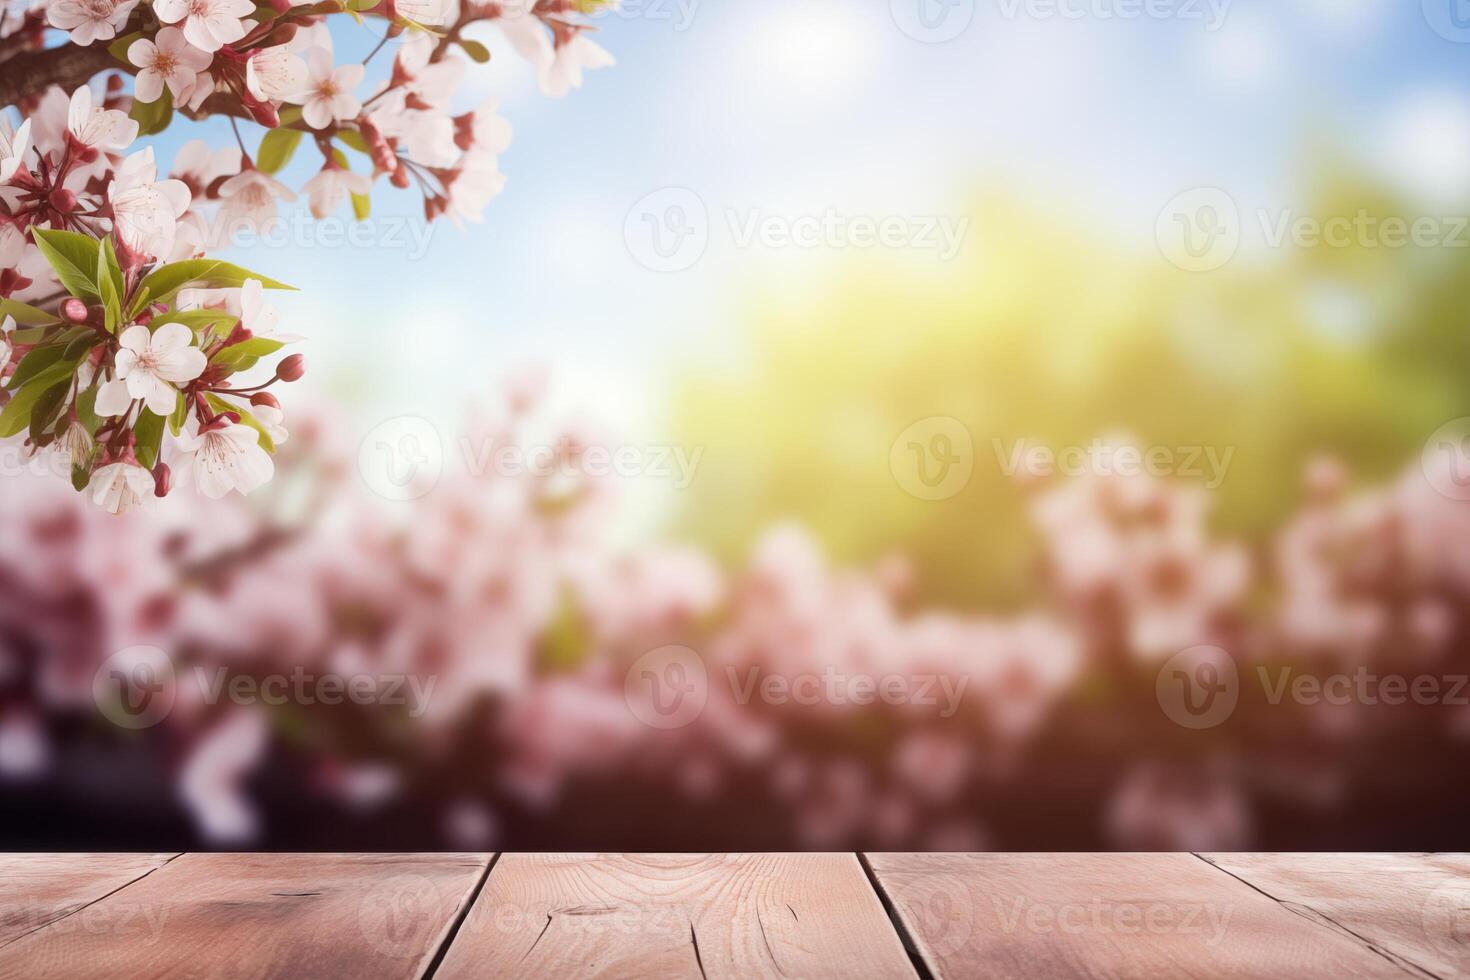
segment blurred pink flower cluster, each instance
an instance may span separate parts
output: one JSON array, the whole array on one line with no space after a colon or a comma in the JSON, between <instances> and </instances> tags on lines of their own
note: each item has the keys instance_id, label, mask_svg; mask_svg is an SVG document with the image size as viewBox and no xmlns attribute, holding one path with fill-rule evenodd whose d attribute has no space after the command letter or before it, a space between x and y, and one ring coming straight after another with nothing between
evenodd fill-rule
<instances>
[{"instance_id":1,"label":"blurred pink flower cluster","mask_svg":"<svg viewBox=\"0 0 1470 980\"><path fill-rule=\"evenodd\" d=\"M29 477L6 478L0 514L0 778L43 780L63 764L79 725L119 740L139 734L109 729L93 705L95 673L115 650L153 644L170 652L177 688L171 712L145 734L181 805L210 844L286 841L254 787L273 772L337 821L408 807L449 847L492 847L527 840L506 825L670 826L699 813L715 843L755 819L770 846L976 849L1047 841L1139 848L1229 848L1263 841L1262 808L1330 813L1356 776L1352 757L1405 723L1373 706L1265 702L1252 672L1275 664L1450 672L1470 599L1470 506L1437 494L1418 465L1389 487L1350 494L1342 467L1324 460L1308 466L1303 505L1274 540L1254 549L1212 537L1204 492L1154 477L1091 476L1026 487L1042 553L1035 609L1002 615L915 609L917 571L892 555L866 568L833 568L810 533L791 523L769 530L731 572L690 547L615 548L605 533L618 502L615 478L555 475L449 474L413 507L392 511L346 491L345 447L331 445L332 425L303 423L284 450L273 498L208 500L112 519ZM1215 730L1191 731L1172 722L1157 700L1159 668L1179 651L1206 643L1228 651L1243 678L1237 716ZM221 669L234 679L289 675L409 678L419 704L241 703L183 679ZM690 653L671 677L698 708L666 725L639 700L640 664L665 647ZM534 391L514 389L497 410L475 421L472 435L511 446L544 429ZM1464 711L1415 715L1415 731L1453 743L1469 730ZM569 426L554 444L565 461L597 444L602 434Z\"/></svg>"}]
</instances>

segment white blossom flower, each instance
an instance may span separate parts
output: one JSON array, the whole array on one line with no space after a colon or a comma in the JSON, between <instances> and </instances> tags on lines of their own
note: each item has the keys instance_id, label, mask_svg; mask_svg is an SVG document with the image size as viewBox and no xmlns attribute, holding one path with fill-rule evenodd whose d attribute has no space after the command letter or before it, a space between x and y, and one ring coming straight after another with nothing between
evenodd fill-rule
<instances>
[{"instance_id":1,"label":"white blossom flower","mask_svg":"<svg viewBox=\"0 0 1470 980\"><path fill-rule=\"evenodd\" d=\"M518 54L539 71L554 58L551 36L540 20L531 13L530 4L509 4L504 6L499 17L494 20Z\"/></svg>"},{"instance_id":2,"label":"white blossom flower","mask_svg":"<svg viewBox=\"0 0 1470 980\"><path fill-rule=\"evenodd\" d=\"M183 33L189 43L200 49L211 53L244 37L248 30L241 19L255 12L255 5L248 0L154 0L154 11L162 22L168 24L183 22Z\"/></svg>"},{"instance_id":3,"label":"white blossom flower","mask_svg":"<svg viewBox=\"0 0 1470 980\"><path fill-rule=\"evenodd\" d=\"M428 26L444 26L450 22L456 5L455 0L397 0L395 8L399 14L418 24Z\"/></svg>"},{"instance_id":4,"label":"white blossom flower","mask_svg":"<svg viewBox=\"0 0 1470 980\"><path fill-rule=\"evenodd\" d=\"M273 443L278 446L285 443L290 436L283 424L284 414L281 409L267 404L252 406L251 411L255 418L262 426Z\"/></svg>"},{"instance_id":5,"label":"white blossom flower","mask_svg":"<svg viewBox=\"0 0 1470 980\"><path fill-rule=\"evenodd\" d=\"M564 97L572 88L581 88L584 70L593 70L613 66L617 62L609 52L585 36L584 32L578 31L570 38L556 47L554 57L548 62L543 62L540 71L540 84L543 94L554 97Z\"/></svg>"},{"instance_id":6,"label":"white blossom flower","mask_svg":"<svg viewBox=\"0 0 1470 980\"><path fill-rule=\"evenodd\" d=\"M265 301L263 284L260 279L247 279L239 291L240 322L256 336L272 336L279 323L279 313Z\"/></svg>"},{"instance_id":7,"label":"white blossom flower","mask_svg":"<svg viewBox=\"0 0 1470 980\"><path fill-rule=\"evenodd\" d=\"M127 53L129 62L141 69L136 76L135 98L147 104L160 98L165 84L172 95L175 104L182 104L194 88L198 74L208 68L212 61L212 55L189 44L180 30L174 27L163 27L153 40L141 38L129 46Z\"/></svg>"},{"instance_id":8,"label":"white blossom flower","mask_svg":"<svg viewBox=\"0 0 1470 980\"><path fill-rule=\"evenodd\" d=\"M108 41L116 37L118 31L126 22L140 0L57 0L46 7L48 23L53 27L69 32L70 40L77 45L86 46L95 41Z\"/></svg>"},{"instance_id":9,"label":"white blossom flower","mask_svg":"<svg viewBox=\"0 0 1470 980\"><path fill-rule=\"evenodd\" d=\"M24 165L24 157L30 148L31 123L29 119L24 120L18 129L11 131L9 119L0 114L0 183L9 182Z\"/></svg>"},{"instance_id":10,"label":"white blossom flower","mask_svg":"<svg viewBox=\"0 0 1470 980\"><path fill-rule=\"evenodd\" d=\"M186 107L192 111L198 110L203 103L214 91L216 85L212 72L205 71L200 73L196 78L195 83L186 99Z\"/></svg>"},{"instance_id":11,"label":"white blossom flower","mask_svg":"<svg viewBox=\"0 0 1470 980\"><path fill-rule=\"evenodd\" d=\"M303 91L307 86L309 77L307 64L303 59L294 54L288 46L280 45L259 50L246 61L246 85L251 94L262 100L278 101L287 99Z\"/></svg>"},{"instance_id":12,"label":"white blossom flower","mask_svg":"<svg viewBox=\"0 0 1470 980\"><path fill-rule=\"evenodd\" d=\"M325 218L336 210L349 194L366 195L371 191L371 181L366 175L353 172L339 166L328 165L311 178L303 188L308 197L312 214L319 219Z\"/></svg>"},{"instance_id":13,"label":"white blossom flower","mask_svg":"<svg viewBox=\"0 0 1470 980\"><path fill-rule=\"evenodd\" d=\"M302 118L312 128L323 129L335 122L356 117L361 112L361 104L352 94L352 89L362 81L365 73L365 66L355 63L333 68L331 53L317 47L307 53L307 83L292 100L302 104Z\"/></svg>"},{"instance_id":14,"label":"white blossom flower","mask_svg":"<svg viewBox=\"0 0 1470 980\"><path fill-rule=\"evenodd\" d=\"M259 433L247 425L226 422L201 433L183 434L178 441L181 466L186 476L195 481L201 493L213 499L218 499L232 490L247 494L270 480L275 469L270 455L259 444Z\"/></svg>"},{"instance_id":15,"label":"white blossom flower","mask_svg":"<svg viewBox=\"0 0 1470 980\"><path fill-rule=\"evenodd\" d=\"M464 122L458 125L461 148L466 151L474 150L495 155L505 152L511 144L513 132L511 123L498 113L499 99L491 98L474 111L461 118Z\"/></svg>"},{"instance_id":16,"label":"white blossom flower","mask_svg":"<svg viewBox=\"0 0 1470 980\"><path fill-rule=\"evenodd\" d=\"M92 455L94 441L87 429L79 420L74 418L69 423L62 437L54 444L69 466L74 468L86 466Z\"/></svg>"},{"instance_id":17,"label":"white blossom flower","mask_svg":"<svg viewBox=\"0 0 1470 980\"><path fill-rule=\"evenodd\" d=\"M154 492L154 480L151 474L135 462L120 461L102 467L95 471L89 484L95 502L113 515L119 515L144 503Z\"/></svg>"},{"instance_id":18,"label":"white blossom flower","mask_svg":"<svg viewBox=\"0 0 1470 980\"><path fill-rule=\"evenodd\" d=\"M99 416L115 416L124 414L134 400L143 399L147 408L156 415L168 416L177 404L178 391L172 385L185 383L198 377L207 365L204 352L193 346L194 336L189 328L179 323L168 323L151 333L146 326L135 324L123 332L119 339L121 347L115 356L114 368L117 379L106 383L99 389L95 409Z\"/></svg>"},{"instance_id":19,"label":"white blossom flower","mask_svg":"<svg viewBox=\"0 0 1470 980\"><path fill-rule=\"evenodd\" d=\"M173 247L177 222L190 205L191 195L185 182L171 179L158 181L152 146L126 157L118 168L109 189L109 199L113 211L114 229L127 246L145 255L156 257L169 254Z\"/></svg>"},{"instance_id":20,"label":"white blossom flower","mask_svg":"<svg viewBox=\"0 0 1470 980\"><path fill-rule=\"evenodd\" d=\"M275 178L251 167L222 183L219 193L223 201L219 217L226 231L231 231L240 226L258 228L276 217L278 212L277 199L292 202L296 197L295 192Z\"/></svg>"},{"instance_id":21,"label":"white blossom flower","mask_svg":"<svg viewBox=\"0 0 1470 980\"><path fill-rule=\"evenodd\" d=\"M15 320L7 315L0 326L0 372L2 372L9 363L13 352L13 347L10 341L10 336L15 327Z\"/></svg>"},{"instance_id":22,"label":"white blossom flower","mask_svg":"<svg viewBox=\"0 0 1470 980\"><path fill-rule=\"evenodd\" d=\"M401 86L405 93L416 96L417 100L435 109L446 109L459 88L466 70L466 62L457 58L447 58L436 61L430 61L436 46L430 35L417 33L402 45L396 59L398 74L406 78L406 82Z\"/></svg>"},{"instance_id":23,"label":"white blossom flower","mask_svg":"<svg viewBox=\"0 0 1470 980\"><path fill-rule=\"evenodd\" d=\"M197 139L185 143L175 155L171 176L184 182L194 198L203 198L212 183L222 177L231 176L240 172L242 153L238 146L229 145L216 150L203 140Z\"/></svg>"},{"instance_id":24,"label":"white blossom flower","mask_svg":"<svg viewBox=\"0 0 1470 980\"><path fill-rule=\"evenodd\" d=\"M493 155L472 152L466 154L447 187L450 205L449 215L458 225L463 220L479 223L484 209L504 188L506 179L499 171L497 160Z\"/></svg>"},{"instance_id":25,"label":"white blossom flower","mask_svg":"<svg viewBox=\"0 0 1470 980\"><path fill-rule=\"evenodd\" d=\"M69 133L80 145L101 151L120 152L128 147L137 136L140 125L123 111L94 106L92 92L89 86L83 85L73 92L68 104L67 127Z\"/></svg>"}]
</instances>

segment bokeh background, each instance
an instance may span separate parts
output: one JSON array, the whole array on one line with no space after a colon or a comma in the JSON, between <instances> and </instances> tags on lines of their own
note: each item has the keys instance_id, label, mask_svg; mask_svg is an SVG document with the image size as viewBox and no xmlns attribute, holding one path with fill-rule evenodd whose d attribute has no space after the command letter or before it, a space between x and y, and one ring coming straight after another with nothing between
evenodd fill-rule
<instances>
[{"instance_id":1,"label":"bokeh background","mask_svg":"<svg viewBox=\"0 0 1470 980\"><path fill-rule=\"evenodd\" d=\"M0 824L6 847L1185 849L1462 849L1470 801L1457 775L1470 757L1470 277L1470 24L1454 0L1183 0L1131 18L1127 2L628 0L596 22L618 63L563 100L549 100L491 27L464 104L498 93L516 139L500 163L510 182L481 225L410 230L419 202L380 192L369 248L302 235L236 249L238 260L303 288L277 302L312 366L291 395L277 482L244 500L168 504L112 519L13 454L0 487ZM423 702L328 705L293 695L274 705L202 691L197 678L293 677L417 681ZM751 220L786 230L826 216L897 223L917 240L874 245L837 232L811 248L743 234ZM156 143L163 159L192 137L225 143L229 130L181 123ZM110 699L114 677L149 687L139 716ZM1276 229L1318 227L1347 218L1346 238L1281 240ZM841 695L891 678L902 696L865 705ZM355 28L335 34L340 61L377 43ZM925 228L962 229L952 249L928 247ZM1303 676L1343 696L1273 691ZM1118 447L1134 447L1160 464L1136 473ZM1397 245L1386 219L1426 230ZM607 474L598 451L629 461ZM1048 469L1036 446L1071 462Z\"/></svg>"}]
</instances>

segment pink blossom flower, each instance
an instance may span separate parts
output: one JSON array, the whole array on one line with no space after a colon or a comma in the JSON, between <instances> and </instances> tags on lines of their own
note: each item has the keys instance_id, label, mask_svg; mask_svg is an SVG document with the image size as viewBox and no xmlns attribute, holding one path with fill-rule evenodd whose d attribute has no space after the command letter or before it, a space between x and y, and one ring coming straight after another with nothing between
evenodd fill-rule
<instances>
[{"instance_id":1,"label":"pink blossom flower","mask_svg":"<svg viewBox=\"0 0 1470 980\"><path fill-rule=\"evenodd\" d=\"M146 103L154 102L160 97L166 84L176 104L182 104L195 84L198 73L208 68L212 60L211 54L189 45L181 31L173 27L165 27L160 30L154 39L140 38L128 48L128 60L140 69L136 77L135 98Z\"/></svg>"},{"instance_id":2,"label":"pink blossom flower","mask_svg":"<svg viewBox=\"0 0 1470 980\"><path fill-rule=\"evenodd\" d=\"M555 48L554 56L550 60L542 62L540 73L540 84L543 94L554 97L564 97L570 90L582 87L584 70L595 70L615 65L615 60L609 52L585 36L584 32L578 31Z\"/></svg>"},{"instance_id":3,"label":"pink blossom flower","mask_svg":"<svg viewBox=\"0 0 1470 980\"><path fill-rule=\"evenodd\" d=\"M371 181L366 175L355 173L342 167L329 163L306 183L302 190L307 194L312 214L319 219L324 218L337 210L349 194L366 195L371 192Z\"/></svg>"},{"instance_id":4,"label":"pink blossom flower","mask_svg":"<svg viewBox=\"0 0 1470 980\"><path fill-rule=\"evenodd\" d=\"M24 164L24 157L30 148L31 123L29 119L24 120L18 129L12 130L8 118L0 114L0 183L7 183L20 171Z\"/></svg>"},{"instance_id":5,"label":"pink blossom flower","mask_svg":"<svg viewBox=\"0 0 1470 980\"><path fill-rule=\"evenodd\" d=\"M116 37L118 31L126 22L139 0L59 0L46 6L47 19L52 27L69 32L71 41L82 46L90 45L94 41L108 41Z\"/></svg>"},{"instance_id":6,"label":"pink blossom flower","mask_svg":"<svg viewBox=\"0 0 1470 980\"><path fill-rule=\"evenodd\" d=\"M136 251L152 257L167 255L172 251L177 220L187 211L191 200L188 188L182 181L170 179L159 181L151 146L125 159L118 168L109 189L109 200L113 211L114 229L123 242Z\"/></svg>"},{"instance_id":7,"label":"pink blossom flower","mask_svg":"<svg viewBox=\"0 0 1470 980\"><path fill-rule=\"evenodd\" d=\"M457 224L462 220L481 222L484 208L505 188L506 180L493 156L472 153L466 154L452 177L446 182L449 194L450 216Z\"/></svg>"},{"instance_id":8,"label":"pink blossom flower","mask_svg":"<svg viewBox=\"0 0 1470 980\"><path fill-rule=\"evenodd\" d=\"M248 58L246 64L246 84L252 95L261 100L278 101L293 97L306 88L309 76L306 62L292 52L290 47L283 45L258 50Z\"/></svg>"},{"instance_id":9,"label":"pink blossom flower","mask_svg":"<svg viewBox=\"0 0 1470 980\"><path fill-rule=\"evenodd\" d=\"M255 5L248 0L154 0L154 11L162 23L173 24L182 21L184 37L198 49L211 53L244 37L247 31L242 19L254 13Z\"/></svg>"},{"instance_id":10,"label":"pink blossom flower","mask_svg":"<svg viewBox=\"0 0 1470 980\"><path fill-rule=\"evenodd\" d=\"M225 181L218 190L223 202L219 216L226 230L232 231L241 226L258 228L276 217L278 213L277 200L294 201L296 196L292 190L275 178L251 167Z\"/></svg>"},{"instance_id":11,"label":"pink blossom flower","mask_svg":"<svg viewBox=\"0 0 1470 980\"><path fill-rule=\"evenodd\" d=\"M307 54L308 73L305 87L291 99L302 104L302 119L314 129L323 129L337 122L356 117L362 109L361 103L352 95L352 89L362 81L366 68L360 64L352 63L333 68L331 52L316 48Z\"/></svg>"},{"instance_id":12,"label":"pink blossom flower","mask_svg":"<svg viewBox=\"0 0 1470 980\"><path fill-rule=\"evenodd\" d=\"M84 84L72 94L67 110L67 128L72 137L84 146L107 152L119 152L127 148L137 137L139 124L130 118L125 112L94 106L91 88Z\"/></svg>"}]
</instances>

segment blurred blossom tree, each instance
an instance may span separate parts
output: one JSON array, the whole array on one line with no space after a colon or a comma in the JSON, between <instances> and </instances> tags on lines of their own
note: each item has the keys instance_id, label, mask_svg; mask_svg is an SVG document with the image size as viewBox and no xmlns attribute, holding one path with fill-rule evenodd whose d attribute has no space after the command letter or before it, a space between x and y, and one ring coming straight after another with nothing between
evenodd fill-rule
<instances>
[{"instance_id":1,"label":"blurred blossom tree","mask_svg":"<svg viewBox=\"0 0 1470 980\"><path fill-rule=\"evenodd\" d=\"M741 374L717 367L699 373L677 401L687 442L706 447L703 478L690 490L681 530L732 560L771 518L792 516L809 525L840 560L871 561L899 543L923 573L917 597L958 607L1020 604L1028 597L1037 554L1011 470L1025 447L1087 447L1112 435L1171 450L1184 482L1211 483L1210 451L1222 471L1212 515L1219 530L1259 541L1298 505L1297 474L1313 454L1334 453L1367 482L1395 473L1437 427L1470 411L1470 332L1465 331L1467 249L1444 246L1390 248L1367 241L1344 247L1275 250L1258 259L1243 252L1226 267L1209 274L1178 272L1156 253L1134 255L996 192L979 198L972 210L971 240L955 262L935 270L868 256L804 297L756 291L748 316L756 324ZM935 416L954 418L970 430L974 472L963 490L944 500L920 500L905 491L890 462L890 444L913 422ZM1312 204L1301 211L1320 220L1366 212L1379 218L1415 213L1364 178L1325 169L1312 177Z\"/></svg>"},{"instance_id":2,"label":"blurred blossom tree","mask_svg":"<svg viewBox=\"0 0 1470 980\"><path fill-rule=\"evenodd\" d=\"M451 106L469 61L485 62L489 49L469 35L481 24L493 24L536 67L544 93L557 97L582 84L583 71L612 65L611 55L589 39L587 19L609 0L320 0L146 0L42 0L26 9L7 3L0 11L0 344L0 438L24 438L27 451L59 454L77 487L117 514L190 480L208 497L255 490L273 475L272 452L287 437L280 404L268 386L297 380L305 370L301 354L284 357L269 376L249 373L294 338L275 332L279 316L262 298L262 290L283 285L204 254L280 220L279 207L297 194L274 176L304 144L321 154L321 169L301 188L313 218L324 219L349 203L357 220L367 219L375 180L422 191L425 220L475 221L506 181L497 164L512 135L494 100L465 113ZM137 140L166 130L176 118L229 117L238 146L211 148L197 140L179 151L172 176L161 180L151 146L125 155ZM362 63L335 64L329 22L346 18L382 25L382 41ZM398 41L390 75L360 97L369 62L391 41ZM250 153L237 121L265 130ZM91 88L96 76L106 76L103 96Z\"/></svg>"}]
</instances>

